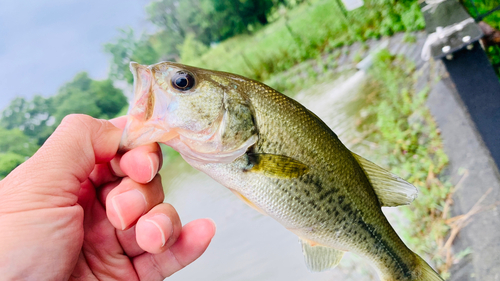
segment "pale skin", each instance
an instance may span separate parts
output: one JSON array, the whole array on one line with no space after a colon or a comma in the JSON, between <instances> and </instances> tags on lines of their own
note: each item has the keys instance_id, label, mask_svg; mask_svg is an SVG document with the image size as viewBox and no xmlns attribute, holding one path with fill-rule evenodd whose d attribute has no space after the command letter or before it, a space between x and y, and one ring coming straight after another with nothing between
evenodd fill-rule
<instances>
[{"instance_id":1,"label":"pale skin","mask_svg":"<svg viewBox=\"0 0 500 281\"><path fill-rule=\"evenodd\" d=\"M66 118L36 154L0 182L0 276L9 280L162 280L181 269L199 257L206 249L215 233L215 225L210 219L199 219L182 226L177 212L170 204L164 203L163 189L158 171L162 162L161 150L157 144L139 147L120 155L117 150L126 119L120 118L109 121L99 120L83 115L71 115Z\"/></svg>"}]
</instances>

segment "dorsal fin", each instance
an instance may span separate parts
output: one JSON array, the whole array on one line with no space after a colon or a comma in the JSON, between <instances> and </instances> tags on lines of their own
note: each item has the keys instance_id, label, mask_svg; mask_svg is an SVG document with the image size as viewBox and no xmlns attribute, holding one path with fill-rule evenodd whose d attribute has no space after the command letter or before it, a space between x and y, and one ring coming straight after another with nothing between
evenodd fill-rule
<instances>
[{"instance_id":1,"label":"dorsal fin","mask_svg":"<svg viewBox=\"0 0 500 281\"><path fill-rule=\"evenodd\" d=\"M352 152L351 152L362 168L367 176L380 202L381 206L385 206L390 207L410 204L417 196L418 191L416 187L396 175L391 173L370 161Z\"/></svg>"},{"instance_id":2,"label":"dorsal fin","mask_svg":"<svg viewBox=\"0 0 500 281\"><path fill-rule=\"evenodd\" d=\"M305 262L309 270L313 271L318 272L334 268L339 264L344 254L344 252L336 249L315 244L315 243L308 240L300 238L301 245L305 260Z\"/></svg>"}]
</instances>

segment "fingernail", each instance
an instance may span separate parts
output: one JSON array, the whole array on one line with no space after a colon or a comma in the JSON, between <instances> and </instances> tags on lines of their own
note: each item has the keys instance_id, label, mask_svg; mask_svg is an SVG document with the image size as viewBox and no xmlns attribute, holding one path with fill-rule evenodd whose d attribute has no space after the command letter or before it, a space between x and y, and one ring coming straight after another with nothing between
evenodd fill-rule
<instances>
[{"instance_id":1,"label":"fingernail","mask_svg":"<svg viewBox=\"0 0 500 281\"><path fill-rule=\"evenodd\" d=\"M149 181L147 182L150 182L156 175L158 171L159 163L159 158L157 154L155 153L149 153L148 156L148 158L150 162L151 171L151 175Z\"/></svg>"},{"instance_id":2,"label":"fingernail","mask_svg":"<svg viewBox=\"0 0 500 281\"><path fill-rule=\"evenodd\" d=\"M127 116L119 116L121 117L114 118L109 120L109 122L113 124L115 127L123 129L123 128L125 125L127 118Z\"/></svg>"},{"instance_id":3,"label":"fingernail","mask_svg":"<svg viewBox=\"0 0 500 281\"><path fill-rule=\"evenodd\" d=\"M132 221L136 219L140 216L144 214L146 207L147 203L145 197L140 191L134 189L115 196L112 199L112 203L115 210L120 221L122 230L124 230L128 225L125 221ZM125 215L130 219L126 220Z\"/></svg>"},{"instance_id":4,"label":"fingernail","mask_svg":"<svg viewBox=\"0 0 500 281\"><path fill-rule=\"evenodd\" d=\"M173 232L173 228L172 223L169 217L164 214L157 214L144 221L148 222L155 226L156 229L160 232L161 236L162 243L161 247L165 246L165 245L167 241L166 237L165 232L169 233L169 238L172 236Z\"/></svg>"},{"instance_id":5,"label":"fingernail","mask_svg":"<svg viewBox=\"0 0 500 281\"><path fill-rule=\"evenodd\" d=\"M125 177L126 175L121 169L120 165L121 155L118 155L109 162L110 169L112 174L118 177Z\"/></svg>"},{"instance_id":6,"label":"fingernail","mask_svg":"<svg viewBox=\"0 0 500 281\"><path fill-rule=\"evenodd\" d=\"M208 220L212 223L214 230L215 233L217 229L217 228L216 224L214 220L210 218L204 218Z\"/></svg>"}]
</instances>

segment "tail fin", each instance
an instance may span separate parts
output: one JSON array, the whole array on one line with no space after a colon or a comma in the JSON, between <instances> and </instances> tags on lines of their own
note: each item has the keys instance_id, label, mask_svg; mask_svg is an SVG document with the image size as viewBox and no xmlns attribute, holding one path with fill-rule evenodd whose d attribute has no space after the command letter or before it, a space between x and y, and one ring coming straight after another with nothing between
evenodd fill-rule
<instances>
[{"instance_id":1,"label":"tail fin","mask_svg":"<svg viewBox=\"0 0 500 281\"><path fill-rule=\"evenodd\" d=\"M427 264L428 263L419 256L417 255L417 262L418 278L415 280L435 281L443 281L443 280L435 270Z\"/></svg>"}]
</instances>

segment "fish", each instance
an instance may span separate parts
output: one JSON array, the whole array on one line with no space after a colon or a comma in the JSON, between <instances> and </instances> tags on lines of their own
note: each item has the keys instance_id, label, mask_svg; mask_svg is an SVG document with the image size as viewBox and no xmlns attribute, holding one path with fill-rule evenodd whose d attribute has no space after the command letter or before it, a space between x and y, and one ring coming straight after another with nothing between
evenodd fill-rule
<instances>
[{"instance_id":1,"label":"fish","mask_svg":"<svg viewBox=\"0 0 500 281\"><path fill-rule=\"evenodd\" d=\"M408 182L349 150L320 118L295 100L257 81L234 74L203 69L172 62L162 62L148 66L132 62L130 68L134 77L134 97L129 107L127 124L121 139L120 149L126 150L153 142L163 143L175 149L193 167L205 173L229 189L238 197L257 211L274 219L299 237L307 268L312 271L323 271L333 268L339 264L345 252L350 251L364 257L373 265L381 279L385 281L396 281L423 280L428 281L443 280L426 261L407 247L391 226L381 210L383 206L397 206L410 204L417 197L417 189Z\"/></svg>"}]
</instances>

